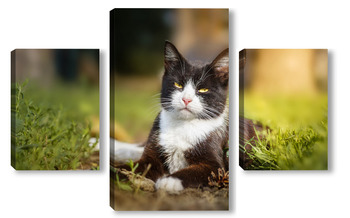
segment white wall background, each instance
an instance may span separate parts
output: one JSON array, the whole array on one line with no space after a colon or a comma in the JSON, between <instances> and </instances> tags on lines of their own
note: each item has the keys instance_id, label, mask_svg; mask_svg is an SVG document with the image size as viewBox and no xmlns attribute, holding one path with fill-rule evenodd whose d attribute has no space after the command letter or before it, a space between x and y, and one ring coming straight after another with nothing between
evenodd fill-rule
<instances>
[{"instance_id":1,"label":"white wall background","mask_svg":"<svg viewBox=\"0 0 350 218\"><path fill-rule=\"evenodd\" d=\"M331 217L336 216L349 217L350 171L348 164L350 149L349 135L350 110L349 106L350 84L350 33L349 28L350 14L346 1L288 1L234 1L230 0L222 1L176 1L92 1L88 0L78 1L67 0L53 1L7 1L3 0L0 4L0 38L1 108L0 191L0 217L131 217L142 216L147 217L169 215L164 212L114 212L109 206L109 186L108 149L102 148L101 172L16 172L10 165L10 51L16 48L101 48L101 91L103 104L101 109L104 133L101 137L104 142L108 139L109 89L109 10L118 7L209 7L230 8L231 58L231 97L234 92L232 117L238 117L238 51L244 48L329 48L329 171L322 172L245 172L238 167L238 154L236 146L232 155L236 158L231 162L231 197L230 212L221 212L217 215L225 217ZM182 215L188 217L199 214L205 217L217 216L215 212L173 212L169 216ZM238 119L232 119L234 128L238 127ZM237 145L237 132L234 136Z\"/></svg>"}]
</instances>

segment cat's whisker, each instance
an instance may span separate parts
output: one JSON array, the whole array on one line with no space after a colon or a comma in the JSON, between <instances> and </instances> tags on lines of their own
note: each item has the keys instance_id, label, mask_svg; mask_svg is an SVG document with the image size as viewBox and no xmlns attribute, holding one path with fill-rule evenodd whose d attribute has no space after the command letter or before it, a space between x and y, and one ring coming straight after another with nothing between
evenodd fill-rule
<instances>
[{"instance_id":1,"label":"cat's whisker","mask_svg":"<svg viewBox=\"0 0 350 218\"><path fill-rule=\"evenodd\" d=\"M217 114L221 113L217 110L213 108L208 107L204 107L204 109L210 111L214 113L219 113Z\"/></svg>"},{"instance_id":2,"label":"cat's whisker","mask_svg":"<svg viewBox=\"0 0 350 218\"><path fill-rule=\"evenodd\" d=\"M209 114L212 115L217 116L222 113L220 113L220 112L214 109L210 108L204 108L204 111Z\"/></svg>"},{"instance_id":3,"label":"cat's whisker","mask_svg":"<svg viewBox=\"0 0 350 218\"><path fill-rule=\"evenodd\" d=\"M161 99L164 101L160 101L161 104L166 103L172 103L172 99Z\"/></svg>"},{"instance_id":4,"label":"cat's whisker","mask_svg":"<svg viewBox=\"0 0 350 218\"><path fill-rule=\"evenodd\" d=\"M161 99L162 98L150 98L149 101L156 102L158 101L159 103Z\"/></svg>"},{"instance_id":5,"label":"cat's whisker","mask_svg":"<svg viewBox=\"0 0 350 218\"><path fill-rule=\"evenodd\" d=\"M157 110L156 108L155 110L149 111L148 114L153 117L157 117L155 116L157 115L162 111L159 109Z\"/></svg>"},{"instance_id":6,"label":"cat's whisker","mask_svg":"<svg viewBox=\"0 0 350 218\"><path fill-rule=\"evenodd\" d=\"M199 114L203 117L201 118L207 119L211 119L213 118L209 115L205 113L203 113Z\"/></svg>"},{"instance_id":7,"label":"cat's whisker","mask_svg":"<svg viewBox=\"0 0 350 218\"><path fill-rule=\"evenodd\" d=\"M208 116L208 117L212 118L216 116L217 115L209 113L206 111L202 113Z\"/></svg>"},{"instance_id":8,"label":"cat's whisker","mask_svg":"<svg viewBox=\"0 0 350 218\"><path fill-rule=\"evenodd\" d=\"M160 96L161 94L162 93L158 93L151 96L152 97Z\"/></svg>"},{"instance_id":9,"label":"cat's whisker","mask_svg":"<svg viewBox=\"0 0 350 218\"><path fill-rule=\"evenodd\" d=\"M158 105L154 105L148 108L151 109L149 110L157 109L161 108L161 104L156 104Z\"/></svg>"},{"instance_id":10,"label":"cat's whisker","mask_svg":"<svg viewBox=\"0 0 350 218\"><path fill-rule=\"evenodd\" d=\"M161 107L161 103L159 102L152 104L149 108L151 109L159 107Z\"/></svg>"},{"instance_id":11,"label":"cat's whisker","mask_svg":"<svg viewBox=\"0 0 350 218\"><path fill-rule=\"evenodd\" d=\"M154 105L149 108L150 113L154 113L152 114L158 113L160 112L162 108L166 108L169 109L173 106L172 105L171 101L162 101L164 102L159 101L155 103L154 104ZM170 98L167 99L171 100Z\"/></svg>"},{"instance_id":12,"label":"cat's whisker","mask_svg":"<svg viewBox=\"0 0 350 218\"><path fill-rule=\"evenodd\" d=\"M148 108L153 110L154 109L161 108L161 104L156 104L158 105L154 105L150 107Z\"/></svg>"},{"instance_id":13,"label":"cat's whisker","mask_svg":"<svg viewBox=\"0 0 350 218\"><path fill-rule=\"evenodd\" d=\"M174 100L171 98L162 98L159 100L163 101L167 101L170 102Z\"/></svg>"}]
</instances>

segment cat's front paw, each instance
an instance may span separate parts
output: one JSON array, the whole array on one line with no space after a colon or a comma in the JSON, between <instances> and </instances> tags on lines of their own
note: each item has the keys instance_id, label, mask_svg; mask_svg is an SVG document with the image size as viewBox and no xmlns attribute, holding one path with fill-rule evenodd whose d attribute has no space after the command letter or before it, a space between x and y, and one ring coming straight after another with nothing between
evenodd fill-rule
<instances>
[{"instance_id":1,"label":"cat's front paw","mask_svg":"<svg viewBox=\"0 0 350 218\"><path fill-rule=\"evenodd\" d=\"M174 194L178 193L184 189L183 184L182 186L182 182L180 179L173 177L166 177L158 179L155 185L156 189L159 190L164 190L172 194Z\"/></svg>"}]
</instances>

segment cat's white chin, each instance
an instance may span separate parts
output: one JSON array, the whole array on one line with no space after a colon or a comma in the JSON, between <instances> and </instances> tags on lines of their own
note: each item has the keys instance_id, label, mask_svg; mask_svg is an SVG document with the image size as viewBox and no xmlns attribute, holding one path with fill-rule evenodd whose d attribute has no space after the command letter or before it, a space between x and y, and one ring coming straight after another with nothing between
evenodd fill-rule
<instances>
[{"instance_id":1,"label":"cat's white chin","mask_svg":"<svg viewBox=\"0 0 350 218\"><path fill-rule=\"evenodd\" d=\"M197 117L196 114L189 109L187 108L181 108L183 109L179 109L177 113L177 117L180 119L187 120L195 119Z\"/></svg>"}]
</instances>

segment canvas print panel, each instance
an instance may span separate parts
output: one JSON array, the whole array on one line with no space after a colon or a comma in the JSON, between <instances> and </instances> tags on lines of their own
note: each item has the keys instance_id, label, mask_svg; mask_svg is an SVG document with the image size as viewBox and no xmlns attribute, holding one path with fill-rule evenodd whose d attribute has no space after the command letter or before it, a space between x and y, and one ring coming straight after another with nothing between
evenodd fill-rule
<instances>
[{"instance_id":1,"label":"canvas print panel","mask_svg":"<svg viewBox=\"0 0 350 218\"><path fill-rule=\"evenodd\" d=\"M228 9L113 9L111 13L111 129L111 159L110 196L111 206L116 210L228 210L228 201L229 172L228 165L228 89L229 67L228 34Z\"/></svg>"},{"instance_id":2,"label":"canvas print panel","mask_svg":"<svg viewBox=\"0 0 350 218\"><path fill-rule=\"evenodd\" d=\"M99 49L17 49L11 52L11 165L17 170L99 170L99 153L98 149L99 135Z\"/></svg>"},{"instance_id":3,"label":"canvas print panel","mask_svg":"<svg viewBox=\"0 0 350 218\"><path fill-rule=\"evenodd\" d=\"M246 170L328 170L328 106L327 85L328 51L324 49L243 49L239 54L240 100L239 137L239 165Z\"/></svg>"}]
</instances>

